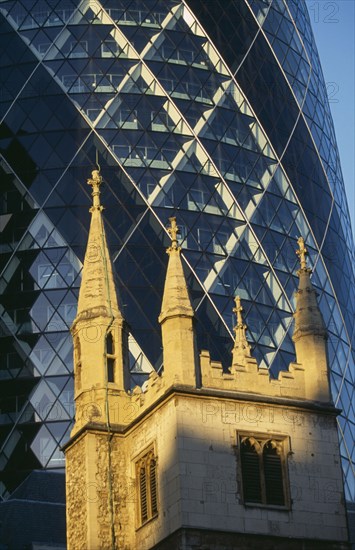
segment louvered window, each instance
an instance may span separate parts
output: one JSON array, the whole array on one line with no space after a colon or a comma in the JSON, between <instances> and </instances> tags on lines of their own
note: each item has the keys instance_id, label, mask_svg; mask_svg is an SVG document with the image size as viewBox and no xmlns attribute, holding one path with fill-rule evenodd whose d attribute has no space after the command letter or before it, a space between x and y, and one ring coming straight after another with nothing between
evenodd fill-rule
<instances>
[{"instance_id":1,"label":"louvered window","mask_svg":"<svg viewBox=\"0 0 355 550\"><path fill-rule=\"evenodd\" d=\"M156 514L158 510L157 507L157 490L156 469L156 461L153 457L149 463L150 485L150 491L151 509L152 515Z\"/></svg>"},{"instance_id":2,"label":"louvered window","mask_svg":"<svg viewBox=\"0 0 355 550\"><path fill-rule=\"evenodd\" d=\"M146 467L147 466L143 465L140 467L139 478L140 500L140 506L141 524L148 520L148 513L147 490L147 474Z\"/></svg>"},{"instance_id":3,"label":"louvered window","mask_svg":"<svg viewBox=\"0 0 355 550\"><path fill-rule=\"evenodd\" d=\"M278 506L288 506L287 493L286 457L284 445L284 439L262 437L244 436L239 436L239 452L243 499L245 504L256 504Z\"/></svg>"},{"instance_id":4,"label":"louvered window","mask_svg":"<svg viewBox=\"0 0 355 550\"><path fill-rule=\"evenodd\" d=\"M154 454L153 450L149 450L136 464L136 468L139 497L138 499L139 503L139 522L141 525L153 518L158 514L158 504L157 481L157 460Z\"/></svg>"},{"instance_id":5,"label":"louvered window","mask_svg":"<svg viewBox=\"0 0 355 550\"><path fill-rule=\"evenodd\" d=\"M260 472L260 459L259 454L249 439L241 445L241 461L243 481L244 497L246 502L262 503L261 479Z\"/></svg>"},{"instance_id":6,"label":"louvered window","mask_svg":"<svg viewBox=\"0 0 355 550\"><path fill-rule=\"evenodd\" d=\"M281 506L285 505L284 482L283 477L281 457L281 451L275 442L269 441L263 445L263 464L265 484L265 498L267 504L281 505Z\"/></svg>"}]
</instances>

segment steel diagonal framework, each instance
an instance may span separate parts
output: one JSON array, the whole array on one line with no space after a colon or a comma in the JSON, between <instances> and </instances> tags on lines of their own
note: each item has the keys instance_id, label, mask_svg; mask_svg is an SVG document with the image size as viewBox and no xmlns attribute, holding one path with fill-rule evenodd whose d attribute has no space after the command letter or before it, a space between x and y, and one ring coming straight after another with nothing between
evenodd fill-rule
<instances>
[{"instance_id":1,"label":"steel diagonal framework","mask_svg":"<svg viewBox=\"0 0 355 550\"><path fill-rule=\"evenodd\" d=\"M221 3L177 0L137 2L129 0L64 2L54 9L50 2L1 1L0 12L7 55L3 62L1 169L6 189L1 220L6 244L2 245L1 283L4 298L0 305L1 323L5 353L0 370L7 396L2 407L0 450L2 494L7 495L32 467L64 467L60 446L67 440L73 415L69 327L74 317L87 231L88 190L82 187L83 175L97 158L106 181L104 191L109 246L115 263L125 316L131 326L130 345L132 384L143 384L152 369L160 370L162 361L158 317L162 291L163 245L169 241L166 228L168 218L176 214L193 303L199 323L199 346L210 348L214 357L227 363L233 339L230 298L237 295L242 298L255 357L275 374L293 360L292 327L297 237L304 236L323 315L328 325L333 394L336 404L344 410L339 422L347 498L354 501L353 438L355 415L351 400L354 394L354 361L351 347L354 313L354 282L351 231L332 120L306 7L304 2L240 1L228 9Z\"/></svg>"}]
</instances>

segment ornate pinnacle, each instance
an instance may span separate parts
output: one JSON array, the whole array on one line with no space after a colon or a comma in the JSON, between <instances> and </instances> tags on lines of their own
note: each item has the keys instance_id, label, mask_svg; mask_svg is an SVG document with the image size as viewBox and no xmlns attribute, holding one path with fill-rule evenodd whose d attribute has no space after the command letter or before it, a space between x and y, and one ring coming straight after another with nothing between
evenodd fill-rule
<instances>
[{"instance_id":1,"label":"ornate pinnacle","mask_svg":"<svg viewBox=\"0 0 355 550\"><path fill-rule=\"evenodd\" d=\"M301 272L305 272L310 273L311 269L307 267L307 259L308 251L306 247L305 248L305 243L303 237L299 237L297 242L299 246L299 249L295 251L298 257L299 257L300 261L301 268L300 269L297 273L298 274Z\"/></svg>"},{"instance_id":2,"label":"ornate pinnacle","mask_svg":"<svg viewBox=\"0 0 355 550\"><path fill-rule=\"evenodd\" d=\"M251 348L248 342L246 337L246 333L247 325L243 321L242 313L244 308L241 305L241 301L239 296L235 296L235 308L233 308L233 311L236 315L237 319L237 323L234 329L236 335L233 350L233 365L242 364L246 358L251 358Z\"/></svg>"},{"instance_id":3,"label":"ornate pinnacle","mask_svg":"<svg viewBox=\"0 0 355 550\"><path fill-rule=\"evenodd\" d=\"M87 179L87 184L92 186L92 189L93 205L90 210L91 212L96 209L100 210L104 209L103 208L100 203L100 184L101 186L103 180L98 169L96 169L92 171L92 178Z\"/></svg>"},{"instance_id":4,"label":"ornate pinnacle","mask_svg":"<svg viewBox=\"0 0 355 550\"><path fill-rule=\"evenodd\" d=\"M169 220L171 225L170 226L167 230L171 238L171 246L167 249L168 254L171 250L179 250L177 236L180 231L176 223L176 217L170 217Z\"/></svg>"}]
</instances>

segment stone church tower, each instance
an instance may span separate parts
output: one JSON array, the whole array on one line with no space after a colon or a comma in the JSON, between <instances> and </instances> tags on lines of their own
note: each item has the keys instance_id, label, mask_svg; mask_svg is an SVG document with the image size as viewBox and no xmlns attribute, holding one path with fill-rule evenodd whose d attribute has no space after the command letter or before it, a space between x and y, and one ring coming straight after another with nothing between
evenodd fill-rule
<instances>
[{"instance_id":1,"label":"stone church tower","mask_svg":"<svg viewBox=\"0 0 355 550\"><path fill-rule=\"evenodd\" d=\"M234 311L236 315L235 340L228 373L204 350L198 353L194 330L194 313L189 297L177 237L178 231L175 218L170 219L171 246L167 250L169 259L159 321L162 332L164 371L161 377L153 371L143 390L129 387L127 328L118 304L100 205L101 175L95 169L89 182L93 189L92 216L76 319L73 324L76 421L69 442L65 445L67 476L67 534L69 550L173 550L230 550L234 549L341 550L349 549L336 421L338 411L331 402L326 345L326 332L307 265L304 240L298 239L300 263L294 336L296 361L276 379L270 379L268 370L259 368L248 344L241 300L236 296Z\"/></svg>"}]
</instances>

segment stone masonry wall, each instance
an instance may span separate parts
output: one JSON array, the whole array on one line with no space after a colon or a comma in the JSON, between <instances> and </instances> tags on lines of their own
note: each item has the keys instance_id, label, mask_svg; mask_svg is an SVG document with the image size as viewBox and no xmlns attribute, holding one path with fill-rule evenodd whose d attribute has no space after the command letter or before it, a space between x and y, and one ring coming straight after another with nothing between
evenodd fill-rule
<instances>
[{"instance_id":1,"label":"stone masonry wall","mask_svg":"<svg viewBox=\"0 0 355 550\"><path fill-rule=\"evenodd\" d=\"M89 479L95 494L90 493L91 517L97 520L97 545L89 549L76 531L69 550L105 550L112 547L109 476L109 454L111 462L111 493L115 548L122 550L146 550L158 547L163 540L185 528L199 532L225 532L243 539L243 535L277 537L280 542L290 537L296 540L323 541L326 549L329 541L347 541L347 534L335 415L274 404L266 404L221 397L209 397L202 394L191 395L177 393L172 395L123 434L92 433L87 437L91 442L85 450L81 439L67 451L73 457L68 462L68 514L72 514L76 525L90 523L85 514L85 491L79 490L74 494L74 487L85 487ZM242 500L237 444L239 434L283 436L287 439L287 462L290 509L266 506L245 506ZM158 487L158 515L141 526L139 520L135 463L151 447L157 457ZM84 453L89 454L93 472L88 476L83 461ZM334 548L345 548L340 542Z\"/></svg>"},{"instance_id":2,"label":"stone masonry wall","mask_svg":"<svg viewBox=\"0 0 355 550\"><path fill-rule=\"evenodd\" d=\"M191 527L300 538L339 540L347 540L346 520L343 499L343 489L335 417L286 407L218 399L179 397L177 406L178 428L178 446L180 470L182 525ZM291 506L291 510L279 510L266 506L243 506L238 470L237 431L289 436L290 450L287 458Z\"/></svg>"},{"instance_id":3,"label":"stone masonry wall","mask_svg":"<svg viewBox=\"0 0 355 550\"><path fill-rule=\"evenodd\" d=\"M87 526L87 510L86 506L88 497L86 480L85 455L85 442L82 438L76 445L67 451L66 470L66 503L67 525L67 537L68 547L72 550L87 550L86 529L78 529L78 526Z\"/></svg>"}]
</instances>

